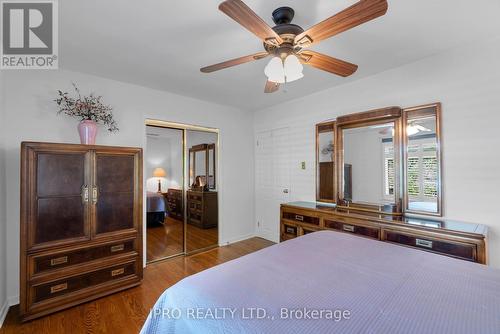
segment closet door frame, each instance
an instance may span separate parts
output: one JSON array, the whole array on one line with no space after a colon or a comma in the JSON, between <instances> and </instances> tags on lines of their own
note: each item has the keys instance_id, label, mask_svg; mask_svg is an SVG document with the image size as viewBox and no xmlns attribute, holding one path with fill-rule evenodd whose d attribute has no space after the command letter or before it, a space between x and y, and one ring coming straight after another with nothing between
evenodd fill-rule
<instances>
[{"instance_id":1,"label":"closet door frame","mask_svg":"<svg viewBox=\"0 0 500 334\"><path fill-rule=\"evenodd\" d=\"M218 244L187 253L187 190L189 187L189 173L188 158L189 150L187 146L187 130L208 132L217 134L216 150L219 150L220 133L219 129L215 128L206 127L154 119L145 119L145 127L150 126L177 130L181 130L183 135L183 150L183 176L182 189L183 211L183 252L152 261L147 261L147 256L144 256L144 266L157 262L166 260L174 257L181 256L190 255L218 247ZM147 255L147 245L146 230L144 230L143 253ZM220 179L218 174L215 178L216 187L219 197L220 191L220 187L217 183ZM219 209L218 223L218 240L220 240L220 211ZM215 165L219 167L220 150L216 155ZM215 173L219 173L219 168L216 168ZM143 224L143 229L147 229L146 224Z\"/></svg>"}]
</instances>

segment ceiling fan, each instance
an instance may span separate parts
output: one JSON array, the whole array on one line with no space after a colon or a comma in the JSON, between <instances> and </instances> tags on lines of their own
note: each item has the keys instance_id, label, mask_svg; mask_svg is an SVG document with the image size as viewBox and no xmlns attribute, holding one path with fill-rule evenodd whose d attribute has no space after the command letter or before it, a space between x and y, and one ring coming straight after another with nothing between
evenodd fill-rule
<instances>
[{"instance_id":1,"label":"ceiling fan","mask_svg":"<svg viewBox=\"0 0 500 334\"><path fill-rule=\"evenodd\" d=\"M352 75L357 69L357 65L341 60L307 49L323 40L386 14L388 5L386 0L362 0L305 31L299 26L291 23L294 16L294 10L289 7L280 7L273 11L272 15L275 26L271 28L268 24L240 0L227 0L218 5L220 10L251 32L263 41L265 51L242 57L205 67L199 69L204 73L210 73L215 71L272 56L264 71L268 79L265 86L265 93L276 92L283 83L297 80L303 77L303 64L338 75L345 77Z\"/></svg>"}]
</instances>

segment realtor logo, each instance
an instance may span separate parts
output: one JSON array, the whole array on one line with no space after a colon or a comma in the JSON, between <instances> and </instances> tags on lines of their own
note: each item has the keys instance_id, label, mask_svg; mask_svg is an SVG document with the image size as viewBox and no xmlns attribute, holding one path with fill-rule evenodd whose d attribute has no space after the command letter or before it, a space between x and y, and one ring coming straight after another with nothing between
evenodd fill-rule
<instances>
[{"instance_id":1,"label":"realtor logo","mask_svg":"<svg viewBox=\"0 0 500 334\"><path fill-rule=\"evenodd\" d=\"M24 2L3 0L1 3L2 32L1 55L1 69L57 69L58 65L57 52L58 52L57 19L57 3L54 1L40 1Z\"/></svg>"}]
</instances>

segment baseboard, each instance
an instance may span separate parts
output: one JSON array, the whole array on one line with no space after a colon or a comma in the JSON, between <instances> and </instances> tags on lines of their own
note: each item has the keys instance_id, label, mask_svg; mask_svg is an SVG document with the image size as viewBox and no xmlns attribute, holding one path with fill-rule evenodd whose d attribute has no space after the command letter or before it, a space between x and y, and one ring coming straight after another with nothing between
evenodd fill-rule
<instances>
[{"instance_id":1,"label":"baseboard","mask_svg":"<svg viewBox=\"0 0 500 334\"><path fill-rule=\"evenodd\" d=\"M12 296L7 298L7 302L9 306L13 306L18 304L20 303L20 299L19 295L14 295L16 296Z\"/></svg>"},{"instance_id":2,"label":"baseboard","mask_svg":"<svg viewBox=\"0 0 500 334\"><path fill-rule=\"evenodd\" d=\"M224 246L241 241L252 238L256 236L255 233L251 233L246 235L245 235L230 239L223 242L219 243L219 246Z\"/></svg>"},{"instance_id":3,"label":"baseboard","mask_svg":"<svg viewBox=\"0 0 500 334\"><path fill-rule=\"evenodd\" d=\"M7 314L10 307L10 306L7 300L5 300L3 304L3 305L0 306L0 328L1 328L5 319Z\"/></svg>"},{"instance_id":4,"label":"baseboard","mask_svg":"<svg viewBox=\"0 0 500 334\"><path fill-rule=\"evenodd\" d=\"M268 231L257 231L256 235L254 236L258 237L271 241L275 243L279 243L279 235L278 237L272 233Z\"/></svg>"}]
</instances>

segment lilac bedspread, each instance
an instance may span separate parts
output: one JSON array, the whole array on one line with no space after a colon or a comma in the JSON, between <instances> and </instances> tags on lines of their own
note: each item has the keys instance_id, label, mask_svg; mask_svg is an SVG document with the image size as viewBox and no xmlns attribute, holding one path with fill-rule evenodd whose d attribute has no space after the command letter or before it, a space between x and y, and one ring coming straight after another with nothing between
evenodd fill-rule
<instances>
[{"instance_id":1,"label":"lilac bedspread","mask_svg":"<svg viewBox=\"0 0 500 334\"><path fill-rule=\"evenodd\" d=\"M146 209L148 213L153 212L166 212L165 200L163 195L159 193L149 192L148 190L147 195L147 207Z\"/></svg>"},{"instance_id":2,"label":"lilac bedspread","mask_svg":"<svg viewBox=\"0 0 500 334\"><path fill-rule=\"evenodd\" d=\"M486 266L336 232L321 231L279 244L212 268L186 278L165 291L156 304L140 333L385 333L500 333L500 271ZM313 310L318 317L311 318ZM308 311L310 318L305 318Z\"/></svg>"}]
</instances>

